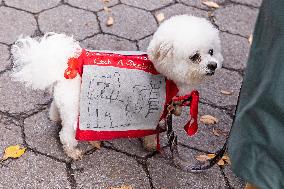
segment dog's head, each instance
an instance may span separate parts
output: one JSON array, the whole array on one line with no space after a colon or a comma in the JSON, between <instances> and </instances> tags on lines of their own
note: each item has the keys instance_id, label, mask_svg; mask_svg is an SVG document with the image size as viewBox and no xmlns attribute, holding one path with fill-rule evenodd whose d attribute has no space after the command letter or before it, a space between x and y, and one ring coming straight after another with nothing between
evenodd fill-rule
<instances>
[{"instance_id":1,"label":"dog's head","mask_svg":"<svg viewBox=\"0 0 284 189\"><path fill-rule=\"evenodd\" d=\"M217 69L221 68L223 59L221 52L221 47L219 35L219 32L210 22L203 18L185 15L181 15L173 17L161 24L157 31L155 33L147 51L149 58L153 63L155 67L159 72L175 82L178 86L195 85L199 83L204 79L213 75Z\"/></svg>"}]
</instances>

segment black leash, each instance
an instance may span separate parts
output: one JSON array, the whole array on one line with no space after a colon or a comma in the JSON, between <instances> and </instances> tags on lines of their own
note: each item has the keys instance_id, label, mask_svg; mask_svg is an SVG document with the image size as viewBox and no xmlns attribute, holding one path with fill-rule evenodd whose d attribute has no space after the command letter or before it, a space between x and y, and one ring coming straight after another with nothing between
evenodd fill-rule
<instances>
[{"instance_id":1,"label":"black leash","mask_svg":"<svg viewBox=\"0 0 284 189\"><path fill-rule=\"evenodd\" d=\"M178 150L177 136L174 132L172 126L172 116L173 112L177 106L172 102L168 106L168 115L167 113L165 124L167 133L168 143L169 144L172 157L174 165L187 172L193 172L193 173L205 171L205 170L209 169L219 162L225 153L227 149L227 143L229 136L229 134L226 138L226 141L222 148L214 153L215 157L211 159L207 160L203 162L197 162L196 164L192 164L185 160L180 157ZM187 99L178 104L183 104L186 102L190 102L191 98L189 98Z\"/></svg>"}]
</instances>

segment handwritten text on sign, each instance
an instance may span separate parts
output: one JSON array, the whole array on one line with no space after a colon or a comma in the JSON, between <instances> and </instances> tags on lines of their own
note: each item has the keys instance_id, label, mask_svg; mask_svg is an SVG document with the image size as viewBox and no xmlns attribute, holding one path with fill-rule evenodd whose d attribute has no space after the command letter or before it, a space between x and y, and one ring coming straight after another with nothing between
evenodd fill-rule
<instances>
[{"instance_id":1,"label":"handwritten text on sign","mask_svg":"<svg viewBox=\"0 0 284 189\"><path fill-rule=\"evenodd\" d=\"M116 67L92 65L85 65L82 80L82 84L80 104L80 129L83 130L108 131L121 131L132 130L155 129L162 113L165 101L165 78L160 75L155 75L141 70L120 68Z\"/></svg>"}]
</instances>

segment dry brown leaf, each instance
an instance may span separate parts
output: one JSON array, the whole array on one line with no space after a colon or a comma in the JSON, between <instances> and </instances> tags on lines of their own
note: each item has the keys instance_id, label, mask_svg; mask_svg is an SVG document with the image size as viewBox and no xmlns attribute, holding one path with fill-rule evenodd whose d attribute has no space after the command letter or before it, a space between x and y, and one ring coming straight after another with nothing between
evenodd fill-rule
<instances>
[{"instance_id":1,"label":"dry brown leaf","mask_svg":"<svg viewBox=\"0 0 284 189\"><path fill-rule=\"evenodd\" d=\"M204 154L196 156L196 160L201 161L201 162L206 161L215 157L215 154Z\"/></svg>"},{"instance_id":2,"label":"dry brown leaf","mask_svg":"<svg viewBox=\"0 0 284 189\"><path fill-rule=\"evenodd\" d=\"M214 8L219 8L220 6L216 3L212 1L206 1L202 2L202 3L209 7Z\"/></svg>"},{"instance_id":3,"label":"dry brown leaf","mask_svg":"<svg viewBox=\"0 0 284 189\"><path fill-rule=\"evenodd\" d=\"M228 159L224 161L229 165L231 165L231 163L230 159Z\"/></svg>"},{"instance_id":4,"label":"dry brown leaf","mask_svg":"<svg viewBox=\"0 0 284 189\"><path fill-rule=\"evenodd\" d=\"M164 13L159 13L155 15L158 22L159 23L161 23L165 18L165 17Z\"/></svg>"},{"instance_id":5,"label":"dry brown leaf","mask_svg":"<svg viewBox=\"0 0 284 189\"><path fill-rule=\"evenodd\" d=\"M203 115L202 117L201 115L200 121L205 124L208 125L210 125L218 123L218 119L210 115Z\"/></svg>"},{"instance_id":6,"label":"dry brown leaf","mask_svg":"<svg viewBox=\"0 0 284 189\"><path fill-rule=\"evenodd\" d=\"M111 12L111 9L109 7L105 6L103 7L105 8L103 8L105 12Z\"/></svg>"},{"instance_id":7,"label":"dry brown leaf","mask_svg":"<svg viewBox=\"0 0 284 189\"><path fill-rule=\"evenodd\" d=\"M207 155L198 155L197 157L196 155L196 160L201 161L202 162L207 160L210 159Z\"/></svg>"},{"instance_id":8,"label":"dry brown leaf","mask_svg":"<svg viewBox=\"0 0 284 189\"><path fill-rule=\"evenodd\" d=\"M231 163L230 158L226 155L225 154L222 158L227 164L231 165Z\"/></svg>"},{"instance_id":9,"label":"dry brown leaf","mask_svg":"<svg viewBox=\"0 0 284 189\"><path fill-rule=\"evenodd\" d=\"M233 91L231 91L221 90L221 92L220 90L221 94L228 95L232 95Z\"/></svg>"},{"instance_id":10,"label":"dry brown leaf","mask_svg":"<svg viewBox=\"0 0 284 189\"><path fill-rule=\"evenodd\" d=\"M217 129L213 128L213 131L212 131L215 136L220 136L219 131L218 133Z\"/></svg>"},{"instance_id":11,"label":"dry brown leaf","mask_svg":"<svg viewBox=\"0 0 284 189\"><path fill-rule=\"evenodd\" d=\"M253 39L253 35L251 34L248 39L250 46L252 43Z\"/></svg>"},{"instance_id":12,"label":"dry brown leaf","mask_svg":"<svg viewBox=\"0 0 284 189\"><path fill-rule=\"evenodd\" d=\"M131 186L127 185L123 185L120 187L111 187L108 189L133 189Z\"/></svg>"},{"instance_id":13,"label":"dry brown leaf","mask_svg":"<svg viewBox=\"0 0 284 189\"><path fill-rule=\"evenodd\" d=\"M89 142L94 148L99 149L101 148L101 141L89 141Z\"/></svg>"},{"instance_id":14,"label":"dry brown leaf","mask_svg":"<svg viewBox=\"0 0 284 189\"><path fill-rule=\"evenodd\" d=\"M9 158L18 158L22 156L25 152L26 148L22 148L18 145L14 145L16 146L10 146L5 149L4 154L2 158L2 160L5 160Z\"/></svg>"},{"instance_id":15,"label":"dry brown leaf","mask_svg":"<svg viewBox=\"0 0 284 189\"><path fill-rule=\"evenodd\" d=\"M222 159L221 159L216 163L221 166L225 165L225 161Z\"/></svg>"},{"instance_id":16,"label":"dry brown leaf","mask_svg":"<svg viewBox=\"0 0 284 189\"><path fill-rule=\"evenodd\" d=\"M212 159L217 155L214 154L202 154L204 155L200 155L196 157L197 160L202 162ZM223 166L227 164L231 164L230 159L227 155L224 155L217 163L218 165Z\"/></svg>"},{"instance_id":17,"label":"dry brown leaf","mask_svg":"<svg viewBox=\"0 0 284 189\"><path fill-rule=\"evenodd\" d=\"M225 160L229 159L228 155L223 155L222 159Z\"/></svg>"},{"instance_id":18,"label":"dry brown leaf","mask_svg":"<svg viewBox=\"0 0 284 189\"><path fill-rule=\"evenodd\" d=\"M108 26L112 26L114 22L114 20L112 16L109 16L107 22L106 26L107 25Z\"/></svg>"},{"instance_id":19,"label":"dry brown leaf","mask_svg":"<svg viewBox=\"0 0 284 189\"><path fill-rule=\"evenodd\" d=\"M207 154L207 157L210 159L214 158L216 155L214 154Z\"/></svg>"},{"instance_id":20,"label":"dry brown leaf","mask_svg":"<svg viewBox=\"0 0 284 189\"><path fill-rule=\"evenodd\" d=\"M103 3L109 3L110 0L103 0Z\"/></svg>"}]
</instances>

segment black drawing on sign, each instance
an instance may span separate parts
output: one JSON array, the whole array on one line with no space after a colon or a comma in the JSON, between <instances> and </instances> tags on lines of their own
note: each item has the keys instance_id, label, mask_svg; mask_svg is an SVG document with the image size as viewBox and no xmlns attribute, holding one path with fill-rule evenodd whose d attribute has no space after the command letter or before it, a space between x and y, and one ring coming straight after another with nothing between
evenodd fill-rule
<instances>
[{"instance_id":1,"label":"black drawing on sign","mask_svg":"<svg viewBox=\"0 0 284 189\"><path fill-rule=\"evenodd\" d=\"M132 125L130 123L126 123L124 124L120 124L109 127L112 128L117 128L128 127Z\"/></svg>"},{"instance_id":2,"label":"black drawing on sign","mask_svg":"<svg viewBox=\"0 0 284 189\"><path fill-rule=\"evenodd\" d=\"M108 128L112 128L113 122L112 117L110 112L105 112L104 117L105 120L108 120L103 122L107 123L107 125L102 126Z\"/></svg>"},{"instance_id":3,"label":"black drawing on sign","mask_svg":"<svg viewBox=\"0 0 284 189\"><path fill-rule=\"evenodd\" d=\"M89 118L89 122L87 124L87 128L91 128L90 122L92 123L92 127L95 128L111 128L113 124L113 120L110 112L108 112L102 108L97 107L97 102L103 100L107 100L107 102L104 102L106 106L114 101L121 101L119 100L120 88L120 75L118 72L114 72L116 73L99 76L94 76L94 78L93 79L89 81L87 97L88 101L88 105L87 109ZM102 121L100 123L100 120L104 120ZM90 120L95 120L93 121L95 122L91 121Z\"/></svg>"},{"instance_id":4,"label":"black drawing on sign","mask_svg":"<svg viewBox=\"0 0 284 189\"><path fill-rule=\"evenodd\" d=\"M96 107L95 112L95 113L94 115L92 111L91 113L90 106L88 106L88 109L87 109L89 117L91 117L91 115L95 117L95 123L96 124L92 123L92 128L101 128L103 127L99 126L99 121L98 123L99 117L99 111ZM87 124L87 128L91 128L90 120Z\"/></svg>"},{"instance_id":5,"label":"black drawing on sign","mask_svg":"<svg viewBox=\"0 0 284 189\"><path fill-rule=\"evenodd\" d=\"M88 115L90 115L90 106L88 106L87 109ZM87 128L89 129L91 127L90 122L87 122Z\"/></svg>"},{"instance_id":6,"label":"black drawing on sign","mask_svg":"<svg viewBox=\"0 0 284 189\"><path fill-rule=\"evenodd\" d=\"M145 102L145 98L147 98L147 94L149 90L147 87L148 86L136 85L132 87L132 90L133 96L131 96L127 97L127 102L125 106L125 112L127 117L130 118L131 118L136 115L140 113L142 110L144 106L143 102Z\"/></svg>"},{"instance_id":7,"label":"black drawing on sign","mask_svg":"<svg viewBox=\"0 0 284 189\"><path fill-rule=\"evenodd\" d=\"M154 83L154 81L151 81L150 84L151 88L149 97L148 102L148 109L147 113L145 117L146 118L151 114L153 114L160 110L158 109L160 108L159 106L160 102L159 101L160 97L160 93L159 92L161 87L161 83L163 82L159 81L157 82L159 83Z\"/></svg>"},{"instance_id":8,"label":"black drawing on sign","mask_svg":"<svg viewBox=\"0 0 284 189\"><path fill-rule=\"evenodd\" d=\"M155 81L151 80L149 85L135 85L132 87L133 95L135 98L134 100L133 97L128 97L125 109L126 116L131 119L133 116L137 116L137 114L143 113L143 110L147 109L147 111L145 117L146 118L151 114L153 114L160 110L160 103L159 98L160 100L160 95L161 81L159 81L155 83ZM147 106L146 108L145 106L145 102Z\"/></svg>"},{"instance_id":9,"label":"black drawing on sign","mask_svg":"<svg viewBox=\"0 0 284 189\"><path fill-rule=\"evenodd\" d=\"M89 86L88 97L90 100L97 99L95 100L101 99L105 99L109 101L110 103L114 100L118 100L120 90L119 90L121 85L120 82L120 74L117 72L113 73L115 74L104 75L100 77L96 76L89 82Z\"/></svg>"},{"instance_id":10,"label":"black drawing on sign","mask_svg":"<svg viewBox=\"0 0 284 189\"><path fill-rule=\"evenodd\" d=\"M88 119L87 128L99 129L100 128L108 129L113 128L125 128L130 127L133 123L137 123L137 121L144 121L145 117L148 121L148 118L160 111L160 90L162 86L162 81L155 78L150 78L148 83L136 80L133 82L127 77L121 76L118 71L102 75L96 75L91 78L87 84L88 88L87 95L87 99L88 108L87 106ZM123 83L125 80L126 84Z\"/></svg>"}]
</instances>

